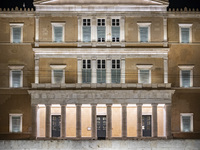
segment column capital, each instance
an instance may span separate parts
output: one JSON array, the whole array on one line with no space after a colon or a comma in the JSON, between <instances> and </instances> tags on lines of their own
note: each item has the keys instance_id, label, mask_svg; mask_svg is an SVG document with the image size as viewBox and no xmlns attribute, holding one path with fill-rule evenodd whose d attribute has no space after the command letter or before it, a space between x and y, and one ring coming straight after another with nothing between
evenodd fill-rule
<instances>
[{"instance_id":1,"label":"column capital","mask_svg":"<svg viewBox=\"0 0 200 150\"><path fill-rule=\"evenodd\" d=\"M45 106L50 106L50 108L52 104L45 104Z\"/></svg>"},{"instance_id":2,"label":"column capital","mask_svg":"<svg viewBox=\"0 0 200 150\"><path fill-rule=\"evenodd\" d=\"M78 103L74 105L78 106L82 106L82 104Z\"/></svg>"},{"instance_id":3,"label":"column capital","mask_svg":"<svg viewBox=\"0 0 200 150\"><path fill-rule=\"evenodd\" d=\"M60 104L61 107L64 107L65 106L66 108L67 104Z\"/></svg>"},{"instance_id":4,"label":"column capital","mask_svg":"<svg viewBox=\"0 0 200 150\"><path fill-rule=\"evenodd\" d=\"M142 106L144 104L140 103L137 103L136 106Z\"/></svg>"},{"instance_id":5,"label":"column capital","mask_svg":"<svg viewBox=\"0 0 200 150\"><path fill-rule=\"evenodd\" d=\"M106 106L112 106L112 102L111 104L106 104Z\"/></svg>"},{"instance_id":6,"label":"column capital","mask_svg":"<svg viewBox=\"0 0 200 150\"><path fill-rule=\"evenodd\" d=\"M122 103L121 106L127 106L129 104L125 103Z\"/></svg>"},{"instance_id":7,"label":"column capital","mask_svg":"<svg viewBox=\"0 0 200 150\"><path fill-rule=\"evenodd\" d=\"M158 106L158 104L156 103L152 103L151 106Z\"/></svg>"},{"instance_id":8,"label":"column capital","mask_svg":"<svg viewBox=\"0 0 200 150\"><path fill-rule=\"evenodd\" d=\"M171 106L171 103L166 103L165 106Z\"/></svg>"},{"instance_id":9,"label":"column capital","mask_svg":"<svg viewBox=\"0 0 200 150\"><path fill-rule=\"evenodd\" d=\"M93 103L92 102L91 106L97 106L97 104Z\"/></svg>"}]
</instances>

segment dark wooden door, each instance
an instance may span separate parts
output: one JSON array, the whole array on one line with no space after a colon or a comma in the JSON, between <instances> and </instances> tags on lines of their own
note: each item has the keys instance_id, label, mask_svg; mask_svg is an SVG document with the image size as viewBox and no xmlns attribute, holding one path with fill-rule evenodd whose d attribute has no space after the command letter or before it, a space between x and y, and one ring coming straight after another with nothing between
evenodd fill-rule
<instances>
[{"instance_id":1,"label":"dark wooden door","mask_svg":"<svg viewBox=\"0 0 200 150\"><path fill-rule=\"evenodd\" d=\"M97 135L98 139L106 139L106 116L97 116Z\"/></svg>"},{"instance_id":2,"label":"dark wooden door","mask_svg":"<svg viewBox=\"0 0 200 150\"><path fill-rule=\"evenodd\" d=\"M142 124L143 136L146 137L151 137L151 115L143 115L142 118Z\"/></svg>"},{"instance_id":3,"label":"dark wooden door","mask_svg":"<svg viewBox=\"0 0 200 150\"><path fill-rule=\"evenodd\" d=\"M61 120L61 116L59 115L52 115L52 137L60 137L60 130Z\"/></svg>"}]
</instances>

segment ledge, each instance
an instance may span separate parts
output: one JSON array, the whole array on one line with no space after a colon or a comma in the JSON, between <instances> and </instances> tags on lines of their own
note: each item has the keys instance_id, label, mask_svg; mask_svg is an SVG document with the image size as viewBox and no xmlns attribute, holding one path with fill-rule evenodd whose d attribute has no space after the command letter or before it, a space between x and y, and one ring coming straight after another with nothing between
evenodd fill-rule
<instances>
[{"instance_id":1,"label":"ledge","mask_svg":"<svg viewBox=\"0 0 200 150\"><path fill-rule=\"evenodd\" d=\"M60 84L42 83L38 84L34 83L32 83L32 88L35 89L78 89L85 88L98 89L104 88L108 89L113 88L120 88L125 89L130 88L141 89L146 88L151 89L164 88L168 89L171 88L171 83L155 83L151 84L133 83L131 84L127 83L115 84L109 83L97 84L99 83L83 84L79 83L73 84Z\"/></svg>"}]
</instances>

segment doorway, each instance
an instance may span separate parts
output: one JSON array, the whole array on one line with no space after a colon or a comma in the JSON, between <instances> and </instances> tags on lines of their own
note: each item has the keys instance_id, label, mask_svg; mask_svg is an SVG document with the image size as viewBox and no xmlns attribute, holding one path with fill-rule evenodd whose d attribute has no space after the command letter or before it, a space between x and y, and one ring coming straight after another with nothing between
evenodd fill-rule
<instances>
[{"instance_id":1,"label":"doorway","mask_svg":"<svg viewBox=\"0 0 200 150\"><path fill-rule=\"evenodd\" d=\"M60 137L60 131L61 119L61 115L52 115L52 137Z\"/></svg>"},{"instance_id":2,"label":"doorway","mask_svg":"<svg viewBox=\"0 0 200 150\"><path fill-rule=\"evenodd\" d=\"M106 116L97 116L97 139L100 140L105 140L106 138Z\"/></svg>"},{"instance_id":3,"label":"doorway","mask_svg":"<svg viewBox=\"0 0 200 150\"><path fill-rule=\"evenodd\" d=\"M142 123L143 137L151 137L151 115L142 115Z\"/></svg>"}]
</instances>

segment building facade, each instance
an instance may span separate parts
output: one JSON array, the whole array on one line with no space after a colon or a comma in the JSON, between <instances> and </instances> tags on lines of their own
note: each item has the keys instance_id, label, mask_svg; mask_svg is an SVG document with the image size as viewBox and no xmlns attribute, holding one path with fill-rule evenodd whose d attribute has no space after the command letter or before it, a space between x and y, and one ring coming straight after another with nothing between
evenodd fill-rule
<instances>
[{"instance_id":1,"label":"building facade","mask_svg":"<svg viewBox=\"0 0 200 150\"><path fill-rule=\"evenodd\" d=\"M0 15L0 58L1 73L0 92L0 139L114 139L171 138L200 138L200 104L199 100L200 92L199 68L200 61L198 57L200 53L200 13L196 10L171 10L167 11L168 1L164 0L126 0L122 1L116 0L107 1L103 0L92 1L88 0L79 1L75 0L34 0L35 10L1 10Z\"/></svg>"}]
</instances>

